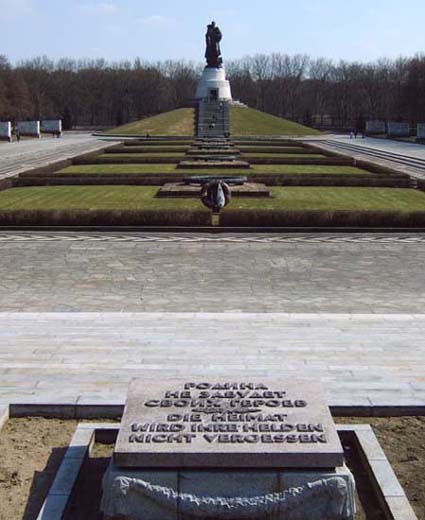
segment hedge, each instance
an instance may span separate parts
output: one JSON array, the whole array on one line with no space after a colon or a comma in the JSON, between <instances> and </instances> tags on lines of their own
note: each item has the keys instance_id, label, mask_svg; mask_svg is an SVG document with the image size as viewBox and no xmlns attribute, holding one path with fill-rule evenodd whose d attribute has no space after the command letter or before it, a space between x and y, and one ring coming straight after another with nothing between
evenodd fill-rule
<instances>
[{"instance_id":1,"label":"hedge","mask_svg":"<svg viewBox=\"0 0 425 520\"><path fill-rule=\"evenodd\" d=\"M161 177L153 176L147 175L109 176L96 175L92 176L70 176L30 177L19 178L15 187L45 186L84 185L120 185L161 186L166 183L177 182L183 182L185 175L175 175L167 177Z\"/></svg>"},{"instance_id":2,"label":"hedge","mask_svg":"<svg viewBox=\"0 0 425 520\"><path fill-rule=\"evenodd\" d=\"M112 157L105 157L89 156L91 157L76 158L72 160L73 165L96 164L175 164L179 163L182 159L182 157Z\"/></svg>"},{"instance_id":3,"label":"hedge","mask_svg":"<svg viewBox=\"0 0 425 520\"><path fill-rule=\"evenodd\" d=\"M295 157L263 158L251 158L250 156L249 161L252 164L295 164L326 165L354 166L354 160L350 158L331 157L313 158L305 157L299 158Z\"/></svg>"},{"instance_id":4,"label":"hedge","mask_svg":"<svg viewBox=\"0 0 425 520\"><path fill-rule=\"evenodd\" d=\"M308 146L304 143L296 141L289 139L266 139L262 140L257 138L255 139L237 138L235 139L230 139L232 143L242 146L275 146L279 147L286 146L300 146L304 148Z\"/></svg>"},{"instance_id":5,"label":"hedge","mask_svg":"<svg viewBox=\"0 0 425 520\"><path fill-rule=\"evenodd\" d=\"M269 147L265 146L263 147L238 145L242 153L263 153L286 154L316 154L317 152L306 148L300 147L277 147L279 146Z\"/></svg>"},{"instance_id":6,"label":"hedge","mask_svg":"<svg viewBox=\"0 0 425 520\"><path fill-rule=\"evenodd\" d=\"M158 146L154 148L147 146L134 146L130 147L126 146L120 146L112 148L105 150L105 153L110 154L124 153L128 154L135 153L147 153L145 154L154 153L176 153L185 152L189 150L190 146L179 146L174 148L170 147Z\"/></svg>"},{"instance_id":7,"label":"hedge","mask_svg":"<svg viewBox=\"0 0 425 520\"><path fill-rule=\"evenodd\" d=\"M64 185L109 185L160 185L170 182L182 182L188 174L162 173L148 174L108 174L96 173L92 174L53 175L49 174L36 176L20 176L15 183L18 187L31 186ZM285 174L253 175L247 170L248 181L261 183L270 186L326 186L381 187L408 188L410 180L403 178L371 176L321 175L307 174L291 175ZM225 175L225 172L218 171L217 175Z\"/></svg>"},{"instance_id":8,"label":"hedge","mask_svg":"<svg viewBox=\"0 0 425 520\"><path fill-rule=\"evenodd\" d=\"M220 225L230 227L358 227L389 228L404 228L425 227L425 212L402 212L380 211L321 211L317 210L311 211L261 210L245 210L228 208L220 216Z\"/></svg>"},{"instance_id":9,"label":"hedge","mask_svg":"<svg viewBox=\"0 0 425 520\"><path fill-rule=\"evenodd\" d=\"M154 149L161 146L190 146L194 144L194 140L183 140L179 141L167 140L164 139L159 141L139 140L126 141L122 144L127 147L139 147L141 146L146 147L150 147L150 146Z\"/></svg>"},{"instance_id":10,"label":"hedge","mask_svg":"<svg viewBox=\"0 0 425 520\"><path fill-rule=\"evenodd\" d=\"M131 210L16 210L0 211L0 226L6 226L127 226L209 226L211 222L211 213L206 209L204 210L145 210L141 211Z\"/></svg>"}]
</instances>

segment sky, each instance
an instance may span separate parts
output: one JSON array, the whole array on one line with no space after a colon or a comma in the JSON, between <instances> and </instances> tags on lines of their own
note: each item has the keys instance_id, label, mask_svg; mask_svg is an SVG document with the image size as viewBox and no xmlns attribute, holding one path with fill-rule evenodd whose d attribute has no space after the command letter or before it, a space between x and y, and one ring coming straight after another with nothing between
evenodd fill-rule
<instances>
[{"instance_id":1,"label":"sky","mask_svg":"<svg viewBox=\"0 0 425 520\"><path fill-rule=\"evenodd\" d=\"M371 61L384 57L393 58L425 52L425 43L423 26L425 18L425 0L180 0L0 0L0 54L5 54L14 64L19 60L44 55L55 59L63 57L80 58L104 58L111 61L132 60L137 57L149 61L183 59L198 62L203 62L205 29L210 20L215 20L223 31L222 53L225 61L259 53L280 52L290 54L304 54L336 60Z\"/></svg>"}]
</instances>

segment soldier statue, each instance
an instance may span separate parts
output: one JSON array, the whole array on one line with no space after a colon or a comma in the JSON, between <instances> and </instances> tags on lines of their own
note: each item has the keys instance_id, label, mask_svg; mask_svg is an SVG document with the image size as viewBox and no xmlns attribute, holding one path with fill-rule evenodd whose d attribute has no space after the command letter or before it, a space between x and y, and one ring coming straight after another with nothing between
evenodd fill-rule
<instances>
[{"instance_id":1,"label":"soldier statue","mask_svg":"<svg viewBox=\"0 0 425 520\"><path fill-rule=\"evenodd\" d=\"M206 40L206 50L205 57L207 61L208 67L215 68L221 68L223 63L221 55L220 43L222 39L222 34L218 26L217 27L213 20L207 27Z\"/></svg>"}]
</instances>

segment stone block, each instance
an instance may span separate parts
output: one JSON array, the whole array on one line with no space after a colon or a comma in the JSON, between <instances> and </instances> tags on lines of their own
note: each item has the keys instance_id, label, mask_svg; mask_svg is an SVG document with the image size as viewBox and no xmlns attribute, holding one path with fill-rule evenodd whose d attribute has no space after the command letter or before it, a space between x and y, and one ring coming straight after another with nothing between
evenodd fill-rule
<instances>
[{"instance_id":1,"label":"stone block","mask_svg":"<svg viewBox=\"0 0 425 520\"><path fill-rule=\"evenodd\" d=\"M17 128L22 136L40 137L40 121L18 121L17 124Z\"/></svg>"},{"instance_id":2,"label":"stone block","mask_svg":"<svg viewBox=\"0 0 425 520\"><path fill-rule=\"evenodd\" d=\"M9 418L9 406L0 403L0 432L1 430Z\"/></svg>"},{"instance_id":3,"label":"stone block","mask_svg":"<svg viewBox=\"0 0 425 520\"><path fill-rule=\"evenodd\" d=\"M419 520L406 497L387 497L386 502L390 512L392 520Z\"/></svg>"},{"instance_id":4,"label":"stone block","mask_svg":"<svg viewBox=\"0 0 425 520\"><path fill-rule=\"evenodd\" d=\"M386 132L386 125L384 121L367 121L366 126L366 134L371 135L376 135L385 134Z\"/></svg>"},{"instance_id":5,"label":"stone block","mask_svg":"<svg viewBox=\"0 0 425 520\"><path fill-rule=\"evenodd\" d=\"M75 484L84 459L80 458L64 458L54 480L54 481L48 495L65 495L70 496Z\"/></svg>"},{"instance_id":6,"label":"stone block","mask_svg":"<svg viewBox=\"0 0 425 520\"><path fill-rule=\"evenodd\" d=\"M49 494L45 501L39 514L36 520L57 520L62 519L66 509L68 502L69 497L66 495L51 495Z\"/></svg>"},{"instance_id":7,"label":"stone block","mask_svg":"<svg viewBox=\"0 0 425 520\"><path fill-rule=\"evenodd\" d=\"M390 122L388 124L388 136L393 137L409 137L410 135L410 124L408 123Z\"/></svg>"},{"instance_id":8,"label":"stone block","mask_svg":"<svg viewBox=\"0 0 425 520\"><path fill-rule=\"evenodd\" d=\"M73 459L84 460L88 454L91 446L94 441L95 431L94 429L83 428L77 427L75 432L68 447L64 457L66 459Z\"/></svg>"},{"instance_id":9,"label":"stone block","mask_svg":"<svg viewBox=\"0 0 425 520\"><path fill-rule=\"evenodd\" d=\"M386 499L389 497L401 497L405 496L404 492L391 466L388 462L388 460L371 460L368 461L376 479L378 483L380 490L385 498Z\"/></svg>"},{"instance_id":10,"label":"stone block","mask_svg":"<svg viewBox=\"0 0 425 520\"><path fill-rule=\"evenodd\" d=\"M46 133L50 133L54 134L58 133L61 134L62 132L62 120L58 119L56 120L42 120L41 123L41 132Z\"/></svg>"},{"instance_id":11,"label":"stone block","mask_svg":"<svg viewBox=\"0 0 425 520\"><path fill-rule=\"evenodd\" d=\"M6 121L8 122L0 122L0 140L2 140L11 141L12 137L12 126L10 121Z\"/></svg>"},{"instance_id":12,"label":"stone block","mask_svg":"<svg viewBox=\"0 0 425 520\"><path fill-rule=\"evenodd\" d=\"M422 123L417 125L417 138L421 140L425 140L425 123Z\"/></svg>"},{"instance_id":13,"label":"stone block","mask_svg":"<svg viewBox=\"0 0 425 520\"><path fill-rule=\"evenodd\" d=\"M241 380L235 383L234 369L233 374L227 381L222 379L204 382L190 382L180 379L172 379L152 381L134 380L131 384L118 438L114 453L114 462L120 466L136 467L191 468L294 468L332 468L343 464L343 450L327 405L321 385L307 380L283 379Z\"/></svg>"}]
</instances>

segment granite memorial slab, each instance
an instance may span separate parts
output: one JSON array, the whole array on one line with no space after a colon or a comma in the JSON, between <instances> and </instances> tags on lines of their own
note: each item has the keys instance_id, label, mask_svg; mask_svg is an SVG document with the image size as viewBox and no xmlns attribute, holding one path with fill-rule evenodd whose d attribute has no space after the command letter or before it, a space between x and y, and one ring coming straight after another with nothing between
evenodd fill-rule
<instances>
[{"instance_id":1,"label":"granite memorial slab","mask_svg":"<svg viewBox=\"0 0 425 520\"><path fill-rule=\"evenodd\" d=\"M417 125L417 139L424 140L425 140L425 124L421 123Z\"/></svg>"},{"instance_id":2,"label":"granite memorial slab","mask_svg":"<svg viewBox=\"0 0 425 520\"><path fill-rule=\"evenodd\" d=\"M386 123L383 121L367 121L366 126L366 134L371 135L376 135L385 134L386 132Z\"/></svg>"},{"instance_id":3,"label":"granite memorial slab","mask_svg":"<svg viewBox=\"0 0 425 520\"><path fill-rule=\"evenodd\" d=\"M58 120L42 120L41 123L41 132L44 133L58 134L62 134L62 120L56 119Z\"/></svg>"},{"instance_id":4,"label":"granite memorial slab","mask_svg":"<svg viewBox=\"0 0 425 520\"><path fill-rule=\"evenodd\" d=\"M16 125L18 130L22 136L28 136L35 137L39 138L41 136L40 127L40 121L18 121Z\"/></svg>"},{"instance_id":5,"label":"granite memorial slab","mask_svg":"<svg viewBox=\"0 0 425 520\"><path fill-rule=\"evenodd\" d=\"M343 450L320 384L302 380L215 381L165 380L153 381L135 380L131 383L119 434L113 456L114 464L119 467L172 468L331 468L343 465Z\"/></svg>"},{"instance_id":6,"label":"granite memorial slab","mask_svg":"<svg viewBox=\"0 0 425 520\"><path fill-rule=\"evenodd\" d=\"M388 136L393 137L409 137L410 135L410 123L391 122L389 123L388 124Z\"/></svg>"},{"instance_id":7,"label":"granite memorial slab","mask_svg":"<svg viewBox=\"0 0 425 520\"><path fill-rule=\"evenodd\" d=\"M0 120L0 140L5 140L10 142L12 138L12 126L10 121L1 122Z\"/></svg>"}]
</instances>

